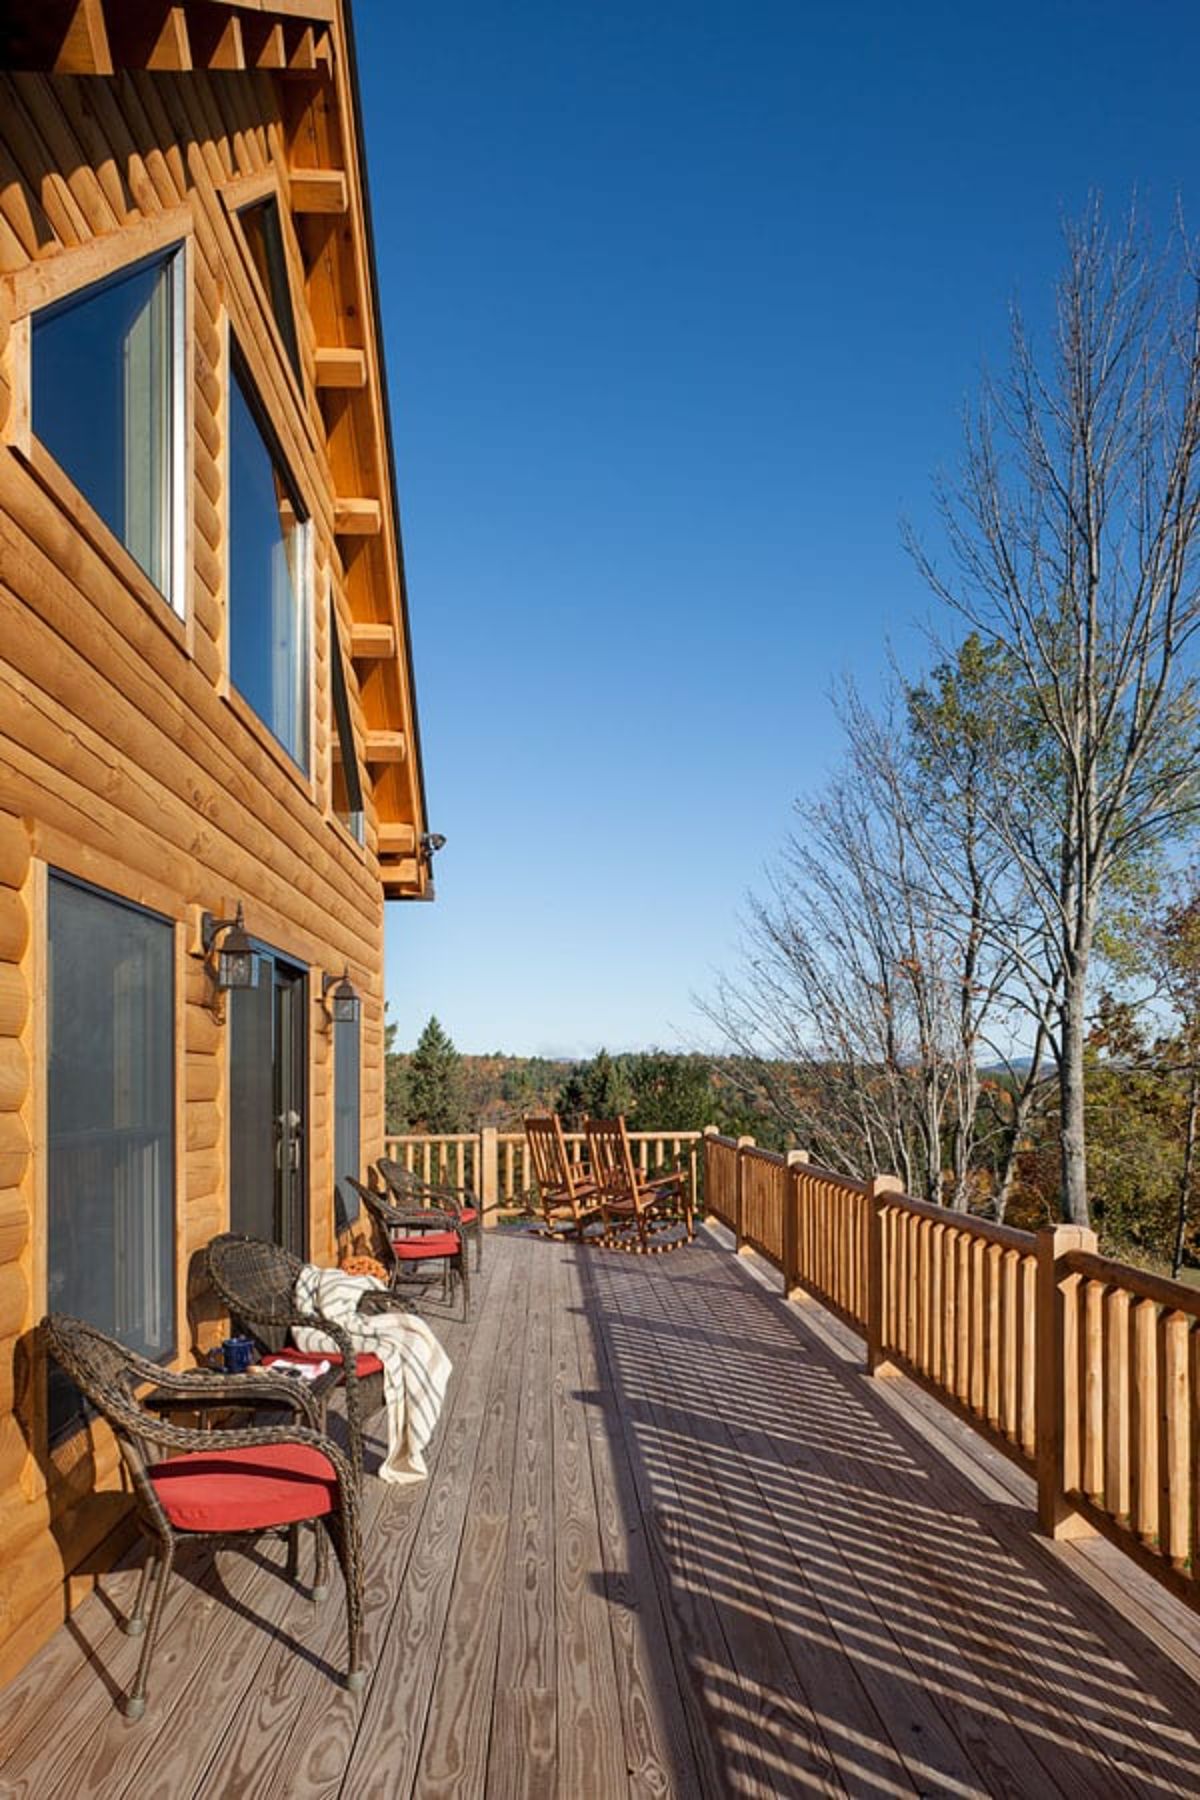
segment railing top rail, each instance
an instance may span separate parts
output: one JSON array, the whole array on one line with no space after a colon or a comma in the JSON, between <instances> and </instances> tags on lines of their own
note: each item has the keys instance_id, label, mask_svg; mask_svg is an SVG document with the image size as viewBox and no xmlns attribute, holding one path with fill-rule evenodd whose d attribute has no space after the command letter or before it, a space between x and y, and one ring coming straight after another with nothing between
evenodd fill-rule
<instances>
[{"instance_id":1,"label":"railing top rail","mask_svg":"<svg viewBox=\"0 0 1200 1800\"><path fill-rule=\"evenodd\" d=\"M464 1133L385 1133L385 1142L398 1144L449 1143L472 1143L477 1141L479 1133L468 1132Z\"/></svg>"},{"instance_id":2,"label":"railing top rail","mask_svg":"<svg viewBox=\"0 0 1200 1800\"><path fill-rule=\"evenodd\" d=\"M804 1160L792 1165L799 1176L811 1175L824 1182L831 1182L849 1191L862 1195L868 1194L869 1188L868 1183L810 1160Z\"/></svg>"},{"instance_id":3,"label":"railing top rail","mask_svg":"<svg viewBox=\"0 0 1200 1800\"><path fill-rule=\"evenodd\" d=\"M1069 1251L1061 1260L1060 1266L1063 1272L1103 1282L1200 1320L1200 1291L1186 1285L1091 1252Z\"/></svg>"},{"instance_id":4,"label":"railing top rail","mask_svg":"<svg viewBox=\"0 0 1200 1800\"><path fill-rule=\"evenodd\" d=\"M700 1134L706 1142L713 1145L734 1150L738 1149L738 1139L711 1131Z\"/></svg>"},{"instance_id":5,"label":"railing top rail","mask_svg":"<svg viewBox=\"0 0 1200 1800\"><path fill-rule=\"evenodd\" d=\"M742 1146L741 1154L752 1160L783 1168L788 1167L786 1157L782 1154L754 1146Z\"/></svg>"},{"instance_id":6,"label":"railing top rail","mask_svg":"<svg viewBox=\"0 0 1200 1800\"><path fill-rule=\"evenodd\" d=\"M887 1209L907 1212L926 1217L952 1229L1031 1255L1036 1250L1036 1234L984 1220L899 1193L887 1193L881 1197Z\"/></svg>"}]
</instances>

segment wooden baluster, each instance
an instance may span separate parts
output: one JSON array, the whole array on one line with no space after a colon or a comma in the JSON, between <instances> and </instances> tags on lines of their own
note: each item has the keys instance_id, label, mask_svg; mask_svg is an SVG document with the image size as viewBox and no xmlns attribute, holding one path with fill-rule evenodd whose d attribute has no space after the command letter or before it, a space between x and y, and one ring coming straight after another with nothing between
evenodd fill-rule
<instances>
[{"instance_id":1,"label":"wooden baluster","mask_svg":"<svg viewBox=\"0 0 1200 1800\"><path fill-rule=\"evenodd\" d=\"M1001 1430L1002 1409L1001 1400L1001 1330L1003 1301L1001 1276L1002 1246L989 1242L984 1247L986 1286L985 1329L985 1417L995 1431Z\"/></svg>"},{"instance_id":2,"label":"wooden baluster","mask_svg":"<svg viewBox=\"0 0 1200 1800\"><path fill-rule=\"evenodd\" d=\"M954 1394L957 1390L957 1322L958 1288L957 1249L960 1234L950 1226L943 1226L943 1248L942 1383L947 1393Z\"/></svg>"},{"instance_id":3,"label":"wooden baluster","mask_svg":"<svg viewBox=\"0 0 1200 1800\"><path fill-rule=\"evenodd\" d=\"M1130 1315L1131 1297L1128 1291L1115 1287L1106 1294L1104 1312L1104 1350L1105 1368L1104 1391L1104 1505L1107 1512L1122 1524L1128 1524L1130 1512Z\"/></svg>"},{"instance_id":4,"label":"wooden baluster","mask_svg":"<svg viewBox=\"0 0 1200 1800\"><path fill-rule=\"evenodd\" d=\"M1191 1575L1193 1584L1200 1583L1200 1324L1193 1322L1189 1340L1190 1432L1190 1491L1191 1541L1190 1545Z\"/></svg>"},{"instance_id":5,"label":"wooden baluster","mask_svg":"<svg viewBox=\"0 0 1200 1800\"><path fill-rule=\"evenodd\" d=\"M1038 1357L1037 1262L1034 1256L1021 1258L1020 1285L1020 1445L1027 1457L1035 1458L1037 1453L1037 1379Z\"/></svg>"},{"instance_id":6,"label":"wooden baluster","mask_svg":"<svg viewBox=\"0 0 1200 1800\"><path fill-rule=\"evenodd\" d=\"M1192 1321L1188 1315L1175 1311L1166 1315L1161 1322L1163 1377L1161 1399L1162 1408L1163 1492L1161 1510L1161 1548L1176 1570L1185 1571L1190 1551L1190 1457L1191 1447L1188 1352Z\"/></svg>"},{"instance_id":7,"label":"wooden baluster","mask_svg":"<svg viewBox=\"0 0 1200 1800\"><path fill-rule=\"evenodd\" d=\"M970 1246L971 1264L971 1315L970 1339L971 1372L969 1402L972 1411L981 1419L985 1413L986 1334L985 1251L984 1240L972 1238Z\"/></svg>"},{"instance_id":8,"label":"wooden baluster","mask_svg":"<svg viewBox=\"0 0 1200 1800\"><path fill-rule=\"evenodd\" d=\"M1096 1504L1103 1504L1105 1491L1104 1384L1103 1328L1105 1289L1101 1282L1089 1279L1083 1287L1082 1326L1082 1366L1083 1370L1081 1487L1084 1493Z\"/></svg>"},{"instance_id":9,"label":"wooden baluster","mask_svg":"<svg viewBox=\"0 0 1200 1800\"><path fill-rule=\"evenodd\" d=\"M957 1288L956 1331L956 1396L964 1406L969 1406L971 1386L971 1319L972 1297L971 1270L971 1243L966 1233L961 1230L956 1234Z\"/></svg>"},{"instance_id":10,"label":"wooden baluster","mask_svg":"<svg viewBox=\"0 0 1200 1800\"><path fill-rule=\"evenodd\" d=\"M932 1225L930 1236L930 1260L929 1264L930 1294L929 1337L927 1372L933 1381L942 1383L944 1374L945 1261L946 1228L941 1220Z\"/></svg>"},{"instance_id":11,"label":"wooden baluster","mask_svg":"<svg viewBox=\"0 0 1200 1800\"><path fill-rule=\"evenodd\" d=\"M1133 1305L1133 1360L1131 1406L1131 1426L1133 1461L1132 1478L1132 1522L1134 1530L1148 1544L1158 1533L1158 1470L1157 1305L1146 1298Z\"/></svg>"},{"instance_id":12,"label":"wooden baluster","mask_svg":"<svg viewBox=\"0 0 1200 1800\"><path fill-rule=\"evenodd\" d=\"M1014 1445L1019 1443L1019 1278L1020 1256L1015 1249L1005 1247L1001 1264L1001 1337L1000 1360L1001 1411L1000 1426L1005 1438Z\"/></svg>"}]
</instances>

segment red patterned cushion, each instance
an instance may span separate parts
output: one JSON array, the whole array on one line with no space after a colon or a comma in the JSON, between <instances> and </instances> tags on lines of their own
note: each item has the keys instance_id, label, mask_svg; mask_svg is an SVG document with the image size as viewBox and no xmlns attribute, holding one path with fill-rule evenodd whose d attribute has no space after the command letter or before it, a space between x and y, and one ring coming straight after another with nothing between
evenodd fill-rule
<instances>
[{"instance_id":1,"label":"red patterned cushion","mask_svg":"<svg viewBox=\"0 0 1200 1800\"><path fill-rule=\"evenodd\" d=\"M450 1256L458 1254L460 1249L460 1240L456 1232L435 1233L431 1232L393 1240L393 1248L397 1257L403 1260L417 1260L425 1258Z\"/></svg>"},{"instance_id":2,"label":"red patterned cushion","mask_svg":"<svg viewBox=\"0 0 1200 1800\"><path fill-rule=\"evenodd\" d=\"M261 1529L327 1514L335 1508L337 1493L335 1473L328 1457L310 1445L278 1444L243 1449L218 1449L186 1453L162 1461L148 1472L167 1517L177 1528L196 1531L232 1531Z\"/></svg>"},{"instance_id":3,"label":"red patterned cushion","mask_svg":"<svg viewBox=\"0 0 1200 1800\"><path fill-rule=\"evenodd\" d=\"M304 1352L289 1346L277 1353L269 1353L262 1358L262 1366L269 1367L273 1362L286 1361L310 1365L325 1361L336 1367L340 1367L343 1359L340 1353ZM381 1372L383 1367L381 1360L374 1353L358 1352L356 1359L356 1374L360 1380Z\"/></svg>"}]
</instances>

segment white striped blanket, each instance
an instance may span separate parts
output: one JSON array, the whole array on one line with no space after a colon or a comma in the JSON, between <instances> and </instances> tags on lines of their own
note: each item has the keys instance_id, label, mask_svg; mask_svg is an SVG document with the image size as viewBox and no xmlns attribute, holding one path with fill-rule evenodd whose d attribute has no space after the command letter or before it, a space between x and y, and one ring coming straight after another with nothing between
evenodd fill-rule
<instances>
[{"instance_id":1,"label":"white striped blanket","mask_svg":"<svg viewBox=\"0 0 1200 1800\"><path fill-rule=\"evenodd\" d=\"M425 1320L399 1311L359 1315L358 1304L364 1292L380 1290L384 1285L370 1276L351 1276L340 1270L303 1265L293 1290L297 1304L304 1311L320 1313L347 1332L356 1351L374 1353L383 1362L389 1451L378 1471L381 1480L397 1483L423 1479L427 1473L423 1455L436 1427L452 1364ZM297 1327L291 1333L299 1350L324 1354L337 1349L333 1340L313 1327Z\"/></svg>"}]
</instances>

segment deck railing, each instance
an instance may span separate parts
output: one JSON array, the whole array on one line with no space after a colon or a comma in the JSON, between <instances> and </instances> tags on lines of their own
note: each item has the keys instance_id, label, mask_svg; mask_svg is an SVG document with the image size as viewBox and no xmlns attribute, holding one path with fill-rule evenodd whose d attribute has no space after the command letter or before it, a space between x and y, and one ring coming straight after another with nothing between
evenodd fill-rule
<instances>
[{"instance_id":1,"label":"deck railing","mask_svg":"<svg viewBox=\"0 0 1200 1800\"><path fill-rule=\"evenodd\" d=\"M425 1180L467 1188L479 1195L485 1206L516 1207L536 1198L536 1184L524 1132L502 1132L492 1126L470 1133L393 1135L386 1139L386 1154ZM697 1194L702 1173L699 1148L702 1135L699 1131L664 1132L632 1130L629 1134L636 1163L644 1175L676 1165L682 1158L689 1166L693 1194ZM583 1132L565 1132L568 1153L574 1161L582 1160L587 1143Z\"/></svg>"},{"instance_id":2,"label":"deck railing","mask_svg":"<svg viewBox=\"0 0 1200 1800\"><path fill-rule=\"evenodd\" d=\"M1056 1538L1105 1531L1194 1605L1200 1605L1200 1294L1097 1255L1094 1233L1068 1225L1023 1233L904 1196L894 1176L859 1182L812 1164L801 1151L779 1156L709 1131L704 1138L704 1178L708 1212L734 1232L739 1253L753 1250L780 1271L789 1298L818 1298L864 1337L867 1367L877 1377L904 1370L1036 1473L1040 1525Z\"/></svg>"}]
</instances>

